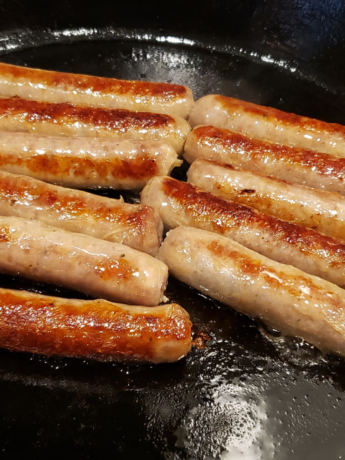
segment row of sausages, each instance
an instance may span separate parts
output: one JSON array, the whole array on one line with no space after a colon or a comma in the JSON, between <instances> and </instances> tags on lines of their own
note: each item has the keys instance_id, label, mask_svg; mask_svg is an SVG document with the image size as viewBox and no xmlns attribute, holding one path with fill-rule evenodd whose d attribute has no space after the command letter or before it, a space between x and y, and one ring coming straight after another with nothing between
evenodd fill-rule
<instances>
[{"instance_id":1,"label":"row of sausages","mask_svg":"<svg viewBox=\"0 0 345 460\"><path fill-rule=\"evenodd\" d=\"M155 175L168 175L173 167L183 163L178 158L191 127L182 117L187 117L193 103L191 91L184 86L118 80L43 71L0 64L0 231L0 271L79 290L101 300L90 301L61 299L23 292L0 289L0 346L14 350L66 356L79 356L106 361L121 360L150 361L155 363L176 361L187 354L191 347L191 324L187 312L176 304L156 306L165 300L164 293L168 277L167 265L154 258L162 241L163 225L158 213L153 208L95 195L75 189L81 188L98 189L106 188L139 190Z\"/></svg>"},{"instance_id":2,"label":"row of sausages","mask_svg":"<svg viewBox=\"0 0 345 460\"><path fill-rule=\"evenodd\" d=\"M21 273L34 279L45 279L113 300L135 303L137 286L146 305L158 304L163 298L168 266L172 275L200 290L288 334L301 336L326 351L345 355L342 315L345 311L343 290L334 285L345 286L345 245L342 240L344 221L344 183L345 162L344 138L345 128L220 96L206 96L195 103L189 118L193 131L186 121L176 115L187 116L193 104L190 91L172 85L164 101L159 94L167 90L165 86L135 82L122 82L94 77L75 76L19 68L0 64L0 73L5 83L0 85L0 130L19 131L15 137L7 132L0 133L0 181L4 186L1 215L14 217L0 219L4 250L1 270L7 272L26 255L32 268L22 267ZM117 358L150 359L155 362L176 360L190 350L190 324L187 314L178 306L168 306L166 311L173 311L182 329L170 333L153 314L149 322L160 337L161 343L159 358L140 352L140 334L135 327L136 351L122 338L118 340L131 352L117 352ZM140 189L154 176L142 191L140 211L129 210L130 205L100 197L90 198L86 192L67 190L22 176L15 176L4 171L22 174L76 188L94 188L103 187ZM66 282L58 269L51 273L51 261L61 242L68 240L75 253L60 258L71 267L80 262L80 273ZM188 173L188 183L182 183L166 176L179 161L175 152L182 153L185 139L184 156L192 165ZM156 259L141 254L142 269L137 255L129 248L118 252L116 244L121 243L154 255L160 246L163 225L152 207L157 210L167 229L181 227L170 232L160 248ZM35 267L35 253L42 251L48 234L50 243L45 255L45 265ZM99 352L92 349L83 355L112 360L99 344ZM83 233L109 241L89 241L86 236L72 236L65 230ZM130 112L126 109L160 111L161 115L146 113ZM109 250L111 255L99 258L94 271L94 254L105 254ZM109 210L115 207L119 216L109 221ZM74 107L71 103L92 104L96 108ZM152 270L153 277L148 279L144 266ZM154 142L152 158L148 155L150 142ZM52 222L62 230L45 227ZM137 213L135 219L126 219L130 213ZM42 221L29 223L21 218ZM124 94L129 105L122 104ZM114 232L114 220L120 229ZM41 235L31 241L29 235ZM23 227L26 241L22 241Z\"/></svg>"},{"instance_id":3,"label":"row of sausages","mask_svg":"<svg viewBox=\"0 0 345 460\"><path fill-rule=\"evenodd\" d=\"M345 283L344 204L343 191L345 146L344 141L345 127L334 124L329 124L220 96L207 96L196 102L189 120L194 129L187 139L184 156L192 165L187 174L189 183L183 183L168 177L153 178L142 192L142 203L156 208L169 231L158 253L158 258L167 264L172 275L204 293L262 321L285 334L304 338L322 350L345 356Z\"/></svg>"}]
</instances>

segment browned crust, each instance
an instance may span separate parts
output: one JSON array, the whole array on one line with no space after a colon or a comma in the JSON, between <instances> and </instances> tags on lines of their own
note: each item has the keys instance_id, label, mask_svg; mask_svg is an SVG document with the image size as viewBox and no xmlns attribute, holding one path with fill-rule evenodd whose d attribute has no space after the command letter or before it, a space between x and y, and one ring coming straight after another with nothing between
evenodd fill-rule
<instances>
[{"instance_id":1,"label":"browned crust","mask_svg":"<svg viewBox=\"0 0 345 460\"><path fill-rule=\"evenodd\" d=\"M264 158L268 158L270 162L281 161L285 164L311 168L318 174L343 181L345 180L345 159L341 158L337 158L324 153L320 153L306 149L290 147L265 141L255 139L224 129L216 128L212 126L201 126L194 129L192 132L197 142L200 147L205 146L216 149L218 144L232 153L249 155L252 162L258 160L262 162Z\"/></svg>"},{"instance_id":2,"label":"browned crust","mask_svg":"<svg viewBox=\"0 0 345 460\"><path fill-rule=\"evenodd\" d=\"M48 88L53 88L57 90L76 90L79 92L91 91L98 96L109 94L128 95L135 97L148 98L167 103L184 98L187 94L187 88L181 85L165 83L146 82L129 80L119 80L111 78L98 77L78 74L65 73L53 71L47 71L23 67L0 63L0 75L9 78L13 78L19 80L26 80L34 85L40 84Z\"/></svg>"},{"instance_id":3,"label":"browned crust","mask_svg":"<svg viewBox=\"0 0 345 460\"><path fill-rule=\"evenodd\" d=\"M50 122L56 124L72 125L78 122L85 125L89 125L107 130L113 130L117 131L130 129L143 130L161 129L170 125L175 126L176 124L174 118L168 115L145 112L135 112L119 109L114 110L99 108L77 106L65 103L54 103L40 102L15 98L8 98L6 99L0 99L0 119L9 117L20 119L20 121L32 124L46 122Z\"/></svg>"},{"instance_id":4,"label":"browned crust","mask_svg":"<svg viewBox=\"0 0 345 460\"><path fill-rule=\"evenodd\" d=\"M6 348L13 351L21 351L62 356L91 358L103 361L122 360L133 360L146 361L154 359L156 352L155 347L165 341L191 343L191 324L185 311L174 303L168 315L164 307L152 307L148 313L133 313L133 309L129 312L117 305L101 300L78 302L33 294L0 289L0 347Z\"/></svg>"},{"instance_id":5,"label":"browned crust","mask_svg":"<svg viewBox=\"0 0 345 460\"><path fill-rule=\"evenodd\" d=\"M265 119L265 121L273 122L278 122L288 126L292 126L315 132L323 132L329 134L340 134L341 136L345 136L345 126L334 123L330 123L282 111L274 108L262 106L256 104L243 101L234 98L223 96L215 96L215 100L221 104L226 110L236 113L243 112Z\"/></svg>"},{"instance_id":6,"label":"browned crust","mask_svg":"<svg viewBox=\"0 0 345 460\"><path fill-rule=\"evenodd\" d=\"M158 175L160 167L157 161L148 155L144 154L129 160L122 158L109 158L105 161L105 159L73 157L63 155L37 154L34 151L30 157L24 159L21 155L15 156L2 154L0 145L0 166L6 166L10 165L26 168L36 174L49 174L59 180L59 176L67 177L84 178L92 177L96 174L98 178L103 180L103 184L105 187L108 181L111 186L112 180L122 180L129 179L141 181L146 180Z\"/></svg>"},{"instance_id":7,"label":"browned crust","mask_svg":"<svg viewBox=\"0 0 345 460\"><path fill-rule=\"evenodd\" d=\"M345 262L345 244L307 228L302 227L264 214L247 207L228 200L223 199L188 183L183 183L171 178L163 178L162 183L162 188L165 194L179 204L188 215L193 225L199 228L205 228L206 223L208 229L216 233L224 234L232 229L251 228L256 231L268 232L275 239L276 243L287 243L295 247L306 256L319 257L326 260L329 267L343 267Z\"/></svg>"}]
</instances>

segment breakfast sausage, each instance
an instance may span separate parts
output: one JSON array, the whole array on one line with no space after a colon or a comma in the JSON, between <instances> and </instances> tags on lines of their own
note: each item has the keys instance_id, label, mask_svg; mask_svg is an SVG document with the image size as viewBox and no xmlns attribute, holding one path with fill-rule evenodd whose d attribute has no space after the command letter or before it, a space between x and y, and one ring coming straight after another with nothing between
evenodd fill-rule
<instances>
[{"instance_id":1,"label":"breakfast sausage","mask_svg":"<svg viewBox=\"0 0 345 460\"><path fill-rule=\"evenodd\" d=\"M97 239L86 235L74 233L45 225L41 223L15 217L0 217L0 272L7 274L23 276L38 281L46 282L81 291L96 297L101 297L109 300L148 306L158 305L162 300L167 281L168 271L166 265L147 254L135 250L123 245Z\"/></svg>"},{"instance_id":2,"label":"breakfast sausage","mask_svg":"<svg viewBox=\"0 0 345 460\"><path fill-rule=\"evenodd\" d=\"M201 157L226 163L248 170L306 186L335 192L345 195L345 159L309 150L274 144L270 142L254 139L228 130L216 128L212 126L201 126L196 128L188 135L185 147L184 158L190 163Z\"/></svg>"},{"instance_id":3,"label":"breakfast sausage","mask_svg":"<svg viewBox=\"0 0 345 460\"><path fill-rule=\"evenodd\" d=\"M345 158L345 126L338 124L325 122L293 114L228 97L217 95L207 95L196 102L190 114L189 121L192 127L199 125L210 125L240 133L251 137L268 141L330 154L337 157Z\"/></svg>"},{"instance_id":4,"label":"breakfast sausage","mask_svg":"<svg viewBox=\"0 0 345 460\"><path fill-rule=\"evenodd\" d=\"M126 110L111 110L79 106L63 103L58 104L32 101L13 98L15 99L0 99L0 130L12 132L24 132L50 136L87 137L94 137L109 138L117 140L152 140L169 142L177 153L182 153L183 146L190 127L187 121L182 118L168 115L145 112L133 112Z\"/></svg>"},{"instance_id":5,"label":"breakfast sausage","mask_svg":"<svg viewBox=\"0 0 345 460\"><path fill-rule=\"evenodd\" d=\"M109 139L77 137L73 138L40 136L26 133L12 133L0 131L0 169L17 174L24 174L35 178L69 187L94 189L101 188L141 190L149 179L157 175L169 175L174 166L180 164L181 160L177 160L177 155L171 145L160 141L152 141L130 140L114 141Z\"/></svg>"},{"instance_id":6,"label":"breakfast sausage","mask_svg":"<svg viewBox=\"0 0 345 460\"><path fill-rule=\"evenodd\" d=\"M332 237L345 240L345 197L335 193L310 188L239 169L223 163L212 162L208 160L198 159L191 166L188 171L188 181L202 189L224 198L250 207L275 217L304 227L308 227Z\"/></svg>"},{"instance_id":7,"label":"breakfast sausage","mask_svg":"<svg viewBox=\"0 0 345 460\"><path fill-rule=\"evenodd\" d=\"M0 171L0 216L12 216L39 221L45 224L64 229L72 232L81 233L104 240L122 244L154 256L159 248L162 239L163 225L157 211L150 207L126 203L121 199L117 200L77 190L68 189L43 182L26 176L22 176Z\"/></svg>"},{"instance_id":8,"label":"breakfast sausage","mask_svg":"<svg viewBox=\"0 0 345 460\"><path fill-rule=\"evenodd\" d=\"M174 84L125 80L42 70L0 63L0 97L8 98L17 96L24 99L58 103L67 103L112 109L118 108L139 111L155 112L174 115L187 118L194 101L192 92L188 87Z\"/></svg>"},{"instance_id":9,"label":"breakfast sausage","mask_svg":"<svg viewBox=\"0 0 345 460\"><path fill-rule=\"evenodd\" d=\"M280 264L252 251L229 239L213 233L193 228L180 227L169 232L159 251L159 258L166 263L172 276L210 296L254 318L260 319L270 327L280 330L284 335L301 337L326 352L330 352L345 356L345 291L323 279L308 275L294 267Z\"/></svg>"},{"instance_id":10,"label":"breakfast sausage","mask_svg":"<svg viewBox=\"0 0 345 460\"><path fill-rule=\"evenodd\" d=\"M191 184L178 181L169 177L156 177L149 182L141 193L141 204L149 205L157 209L167 229L174 228L178 226L190 226L218 233L234 240L246 247L281 263L292 265L310 274L321 277L341 286L345 286L345 243L319 233L311 229L302 227L276 218L247 207L206 192Z\"/></svg>"},{"instance_id":11,"label":"breakfast sausage","mask_svg":"<svg viewBox=\"0 0 345 460\"><path fill-rule=\"evenodd\" d=\"M15 351L27 352L68 357L79 357L104 361L132 361L160 363L177 361L188 353L191 347L191 323L187 312L177 304L165 305L154 307L130 306L112 303L104 300L73 300L47 296L21 291L0 289L0 347Z\"/></svg>"}]
</instances>

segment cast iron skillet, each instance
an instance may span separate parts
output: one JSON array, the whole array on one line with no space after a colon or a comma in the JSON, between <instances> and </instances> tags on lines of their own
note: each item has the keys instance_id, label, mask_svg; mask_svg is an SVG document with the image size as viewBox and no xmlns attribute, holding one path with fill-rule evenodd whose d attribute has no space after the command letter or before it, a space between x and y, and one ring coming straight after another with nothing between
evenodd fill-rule
<instances>
[{"instance_id":1,"label":"cast iron skillet","mask_svg":"<svg viewBox=\"0 0 345 460\"><path fill-rule=\"evenodd\" d=\"M191 313L195 335L208 334L210 339L204 349L193 349L188 358L175 364L155 366L134 366L103 364L73 359L49 358L0 350L0 458L49 458L184 459L307 460L342 459L345 455L345 398L345 361L339 358L322 356L317 350L299 340L283 339L250 319L209 299L171 278L168 288L168 299L179 303ZM119 5L108 2L98 3L97 7L87 2L63 2L47 7L44 1L30 2L30 6L16 2L0 2L0 60L21 65L115 77L166 81L187 84L193 89L196 99L207 93L221 93L305 115L345 124L343 66L335 57L342 55L340 19L343 11L340 2L288 2L225 2L199 3L198 8L179 2L167 9L154 2L147 5L131 2ZM82 298L81 294L1 275L0 286L49 294ZM186 169L185 165L173 175L183 181ZM128 193L127 200L136 201L139 197ZM116 192L106 192L108 196L117 197Z\"/></svg>"}]
</instances>

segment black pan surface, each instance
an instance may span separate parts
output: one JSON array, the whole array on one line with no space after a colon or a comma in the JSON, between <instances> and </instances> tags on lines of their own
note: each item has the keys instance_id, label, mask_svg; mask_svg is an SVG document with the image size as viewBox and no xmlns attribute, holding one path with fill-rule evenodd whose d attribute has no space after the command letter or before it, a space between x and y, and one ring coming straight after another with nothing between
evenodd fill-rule
<instances>
[{"instance_id":1,"label":"black pan surface","mask_svg":"<svg viewBox=\"0 0 345 460\"><path fill-rule=\"evenodd\" d=\"M205 333L211 336L204 349L194 348L187 358L175 364L154 366L112 365L72 359L49 358L0 350L0 456L5 459L30 458L68 458L157 459L306 460L345 459L345 361L339 358L323 356L311 346L295 339L283 339L244 316L209 299L172 278L168 287L168 299L179 303L191 313L195 336ZM345 109L341 106L338 91L318 82L313 74L304 73L289 60L279 60L234 46L224 47L210 46L200 40L184 40L173 36L107 28L36 32L26 29L0 40L1 61L49 69L114 77L165 81L190 85L197 99L208 93L221 93L305 115L345 124ZM82 298L81 294L1 275L0 286L49 294ZM184 180L186 167L182 167L174 176ZM139 197L129 194L126 199L134 201ZM108 196L117 197L116 192L107 192Z\"/></svg>"}]
</instances>

